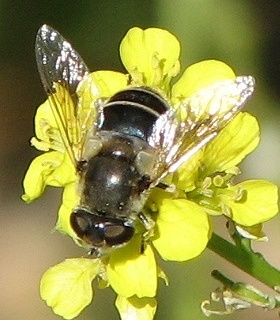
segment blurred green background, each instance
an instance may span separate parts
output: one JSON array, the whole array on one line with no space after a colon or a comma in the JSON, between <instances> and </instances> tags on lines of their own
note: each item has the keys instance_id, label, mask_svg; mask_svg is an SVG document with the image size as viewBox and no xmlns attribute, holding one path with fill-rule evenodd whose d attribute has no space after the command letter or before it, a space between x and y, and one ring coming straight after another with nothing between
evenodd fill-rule
<instances>
[{"instance_id":1,"label":"blurred green background","mask_svg":"<svg viewBox=\"0 0 280 320\"><path fill-rule=\"evenodd\" d=\"M39 279L46 269L68 257L79 257L85 252L78 248L65 236L52 232L60 199L60 190L49 189L44 196L33 204L26 205L19 199L22 192L21 182L28 164L37 153L27 143L33 134L33 116L38 105L46 99L36 68L34 52L34 41L37 29L46 22L61 32L77 49L92 70L105 69L124 71L118 56L118 44L130 27L137 26L144 28L152 26L166 28L176 35L182 44L181 62L183 67L203 59L220 59L232 66L238 75L250 74L257 78L256 92L247 109L259 118L262 131L262 140L259 149L247 158L243 166L243 178L266 178L276 183L280 183L280 135L279 131L280 111L280 1L183 0L173 1L168 0L82 1L39 1L1 0L0 25L0 98L0 138L1 150L0 167L1 227L0 246L1 250L0 283L0 319L45 320L58 319L39 297ZM187 263L162 263L163 267L170 279L170 287L160 284L158 298L159 305L156 319L195 320L205 319L200 310L200 302L209 298L209 293L217 287L218 283L210 277L211 270L217 268L234 279L249 282L269 293L268 289L227 263L207 249L201 257ZM98 291L93 303L77 319L82 320L118 319L118 315L113 306L115 296L110 290ZM280 218L266 224L265 230L270 238L270 242L256 246L274 265L280 268L279 248L280 236ZM253 318L257 320L277 318L277 313L252 308L232 315L211 319L244 319ZM223 223L218 223L217 228L224 229Z\"/></svg>"}]
</instances>

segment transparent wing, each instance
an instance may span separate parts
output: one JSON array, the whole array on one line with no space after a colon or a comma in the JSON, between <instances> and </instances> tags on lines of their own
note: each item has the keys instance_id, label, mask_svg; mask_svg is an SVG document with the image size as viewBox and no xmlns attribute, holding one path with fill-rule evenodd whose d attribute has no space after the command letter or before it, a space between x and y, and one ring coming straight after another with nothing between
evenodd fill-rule
<instances>
[{"instance_id":1,"label":"transparent wing","mask_svg":"<svg viewBox=\"0 0 280 320\"><path fill-rule=\"evenodd\" d=\"M94 121L97 111L92 103L93 99L90 98L91 92L98 91L96 87L92 88L93 84L87 76L89 70L78 53L73 48L70 43L63 38L58 31L47 25L43 25L38 31L36 38L35 47L36 59L39 73L45 90L49 97L50 106L61 136L62 141L74 165L79 158L81 153L81 149L87 133L87 129L90 124L94 125ZM83 91L79 90L80 83L83 82ZM86 98L82 97L84 91L88 92Z\"/></svg>"},{"instance_id":2,"label":"transparent wing","mask_svg":"<svg viewBox=\"0 0 280 320\"><path fill-rule=\"evenodd\" d=\"M166 175L177 170L180 165L184 163L216 136L219 132L240 110L252 94L254 89L254 78L250 76L237 77L235 80L228 80L217 83L207 88L200 90L189 98L185 100L175 109L171 109L166 113L159 117L148 140L149 144L156 150L156 160L152 169L152 182L151 187L156 186Z\"/></svg>"}]
</instances>

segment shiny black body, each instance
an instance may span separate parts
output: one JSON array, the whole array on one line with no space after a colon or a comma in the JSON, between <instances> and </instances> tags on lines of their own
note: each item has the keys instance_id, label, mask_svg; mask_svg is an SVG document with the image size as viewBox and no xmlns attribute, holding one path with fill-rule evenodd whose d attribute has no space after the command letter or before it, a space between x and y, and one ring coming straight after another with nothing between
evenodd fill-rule
<instances>
[{"instance_id":1,"label":"shiny black body","mask_svg":"<svg viewBox=\"0 0 280 320\"><path fill-rule=\"evenodd\" d=\"M104 104L95 95L102 96L102 92L79 54L59 32L47 25L43 25L37 32L35 47L37 65L44 88L49 97L48 101L60 133L59 140L53 139L51 132L49 137L51 148L68 155L79 176L79 186L80 202L71 215L71 224L76 234L76 241L87 247L98 256L129 241L134 234L134 223L138 216L147 230L145 238L153 228L153 221L144 215L142 210L151 189L156 186L164 187L160 182L170 173L174 172L213 139L240 110L253 93L255 80L250 76L244 76L215 83L205 88L200 89L191 96L183 99L170 109L168 103L157 93L146 87L129 88L115 94ZM42 129L48 132L52 124L44 121ZM160 68L165 68L165 61L160 61ZM107 84L104 80L102 86ZM143 77L147 76L143 71Z\"/></svg>"},{"instance_id":2,"label":"shiny black body","mask_svg":"<svg viewBox=\"0 0 280 320\"><path fill-rule=\"evenodd\" d=\"M76 234L98 254L105 251L111 247L119 246L129 241L134 233L133 222L141 210L144 203L141 199L141 194L149 185L149 177L140 173L136 160L139 152L150 149L147 140L153 129L155 122L160 115L166 112L168 106L166 101L156 93L144 87L137 87L122 91L116 94L108 100L103 109L103 120L98 130L97 135L102 142L102 147L97 154L83 163L81 172L82 188L80 205L71 216L71 224Z\"/></svg>"}]
</instances>

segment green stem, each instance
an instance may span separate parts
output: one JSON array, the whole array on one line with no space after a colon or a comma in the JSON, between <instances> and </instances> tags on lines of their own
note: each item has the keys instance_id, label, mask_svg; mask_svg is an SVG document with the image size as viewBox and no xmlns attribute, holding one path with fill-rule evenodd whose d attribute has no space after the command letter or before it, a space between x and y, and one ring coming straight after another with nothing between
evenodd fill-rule
<instances>
[{"instance_id":1,"label":"green stem","mask_svg":"<svg viewBox=\"0 0 280 320\"><path fill-rule=\"evenodd\" d=\"M208 244L208 248L247 273L256 279L260 281L268 286L274 290L276 287L280 288L280 271L275 268L268 263L261 255L252 251L245 250L240 247L235 245L231 243L214 233Z\"/></svg>"},{"instance_id":2,"label":"green stem","mask_svg":"<svg viewBox=\"0 0 280 320\"><path fill-rule=\"evenodd\" d=\"M234 286L234 281L232 281L232 280L228 278L217 270L213 270L211 274L211 276L215 278L215 279L219 281L224 285L230 288L233 286Z\"/></svg>"}]
</instances>

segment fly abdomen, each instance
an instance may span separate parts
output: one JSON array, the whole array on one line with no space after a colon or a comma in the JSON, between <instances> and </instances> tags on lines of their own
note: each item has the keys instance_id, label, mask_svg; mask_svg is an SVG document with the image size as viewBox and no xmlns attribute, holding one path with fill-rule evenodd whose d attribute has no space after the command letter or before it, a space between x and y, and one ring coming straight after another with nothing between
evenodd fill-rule
<instances>
[{"instance_id":1,"label":"fly abdomen","mask_svg":"<svg viewBox=\"0 0 280 320\"><path fill-rule=\"evenodd\" d=\"M159 94L144 87L137 87L124 90L111 97L104 107L103 112L104 116L104 120L100 129L100 130L113 131L130 136L134 136L146 141L148 137L151 133L155 122L160 115L167 111L168 107L167 103Z\"/></svg>"}]
</instances>

